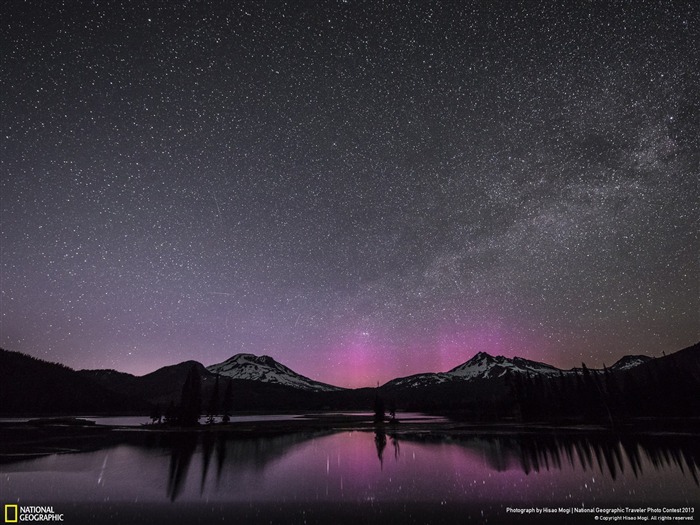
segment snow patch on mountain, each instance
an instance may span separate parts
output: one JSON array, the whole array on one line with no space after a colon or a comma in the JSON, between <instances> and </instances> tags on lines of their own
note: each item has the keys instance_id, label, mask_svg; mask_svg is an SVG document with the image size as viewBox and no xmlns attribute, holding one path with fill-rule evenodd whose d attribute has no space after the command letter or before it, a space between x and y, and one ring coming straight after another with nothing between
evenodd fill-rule
<instances>
[{"instance_id":1,"label":"snow patch on mountain","mask_svg":"<svg viewBox=\"0 0 700 525\"><path fill-rule=\"evenodd\" d=\"M335 391L342 390L341 388L316 381L297 373L268 356L260 356L242 353L234 356L220 363L208 366L207 371L236 379L252 380L279 384L310 391Z\"/></svg>"},{"instance_id":2,"label":"snow patch on mountain","mask_svg":"<svg viewBox=\"0 0 700 525\"><path fill-rule=\"evenodd\" d=\"M388 382L383 386L398 387L406 387L413 388L442 383L455 379L444 373L422 373L395 379Z\"/></svg>"},{"instance_id":3,"label":"snow patch on mountain","mask_svg":"<svg viewBox=\"0 0 700 525\"><path fill-rule=\"evenodd\" d=\"M626 355L613 364L611 368L613 370L627 370L635 367L639 365L648 362L654 358L648 356L642 355Z\"/></svg>"}]
</instances>

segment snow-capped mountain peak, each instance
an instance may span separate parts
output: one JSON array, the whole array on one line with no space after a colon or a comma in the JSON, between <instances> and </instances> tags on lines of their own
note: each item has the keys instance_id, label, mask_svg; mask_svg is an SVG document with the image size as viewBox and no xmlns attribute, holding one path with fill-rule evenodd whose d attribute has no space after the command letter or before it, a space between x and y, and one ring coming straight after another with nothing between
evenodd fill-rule
<instances>
[{"instance_id":1,"label":"snow-capped mountain peak","mask_svg":"<svg viewBox=\"0 0 700 525\"><path fill-rule=\"evenodd\" d=\"M297 373L268 356L258 356L247 353L239 353L220 363L208 366L207 371L236 379L252 380L285 385L305 390L318 391L330 391L341 390L341 388L315 381Z\"/></svg>"},{"instance_id":2,"label":"snow-capped mountain peak","mask_svg":"<svg viewBox=\"0 0 700 525\"><path fill-rule=\"evenodd\" d=\"M541 375L546 376L567 375L581 373L581 368L563 370L548 364L517 357L509 358L501 355L493 356L485 352L478 352L471 359L447 372L417 374L392 380L383 386L394 388L416 388L424 386L455 381L470 381L476 379L490 379L502 377L509 373L534 376ZM622 358L612 366L611 370L620 371L630 369L653 359L647 356L631 355ZM594 369L588 369L594 373L602 373L604 370Z\"/></svg>"},{"instance_id":3,"label":"snow-capped mountain peak","mask_svg":"<svg viewBox=\"0 0 700 525\"><path fill-rule=\"evenodd\" d=\"M526 373L551 375L559 373L559 369L547 364L529 360L520 357L510 358L502 356L492 356L485 352L479 352L469 360L447 372L446 374L463 379L484 378L500 377L509 372L527 374Z\"/></svg>"},{"instance_id":4,"label":"snow-capped mountain peak","mask_svg":"<svg viewBox=\"0 0 700 525\"><path fill-rule=\"evenodd\" d=\"M493 356L485 352L479 352L470 359L464 363L444 373L430 373L418 374L393 380L385 385L393 387L418 387L433 384L449 382L457 380L468 381L475 379L487 379L501 377L509 373L555 375L561 371L557 368L546 364L528 360L520 357L509 358L502 356Z\"/></svg>"}]
</instances>

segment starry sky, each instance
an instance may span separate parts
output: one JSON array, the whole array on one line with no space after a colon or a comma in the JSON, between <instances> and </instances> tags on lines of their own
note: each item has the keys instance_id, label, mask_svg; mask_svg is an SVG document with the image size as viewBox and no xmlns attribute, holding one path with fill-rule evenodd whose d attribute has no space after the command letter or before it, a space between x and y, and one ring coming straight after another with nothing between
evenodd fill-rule
<instances>
[{"instance_id":1,"label":"starry sky","mask_svg":"<svg viewBox=\"0 0 700 525\"><path fill-rule=\"evenodd\" d=\"M49 1L3 3L0 66L1 347L80 368L112 368L140 375L190 358L211 365L240 352L267 354L306 376L341 386L370 386L413 373L448 370L481 351L544 361L560 367L609 365L628 352L660 356L700 340L698 197L700 114L700 4L695 1L359 1Z\"/></svg>"}]
</instances>

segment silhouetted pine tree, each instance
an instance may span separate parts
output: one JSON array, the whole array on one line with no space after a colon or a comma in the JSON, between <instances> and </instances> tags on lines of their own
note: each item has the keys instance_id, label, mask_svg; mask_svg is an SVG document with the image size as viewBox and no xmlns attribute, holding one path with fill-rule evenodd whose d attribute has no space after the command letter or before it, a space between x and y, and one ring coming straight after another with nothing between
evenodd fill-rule
<instances>
[{"instance_id":1,"label":"silhouetted pine tree","mask_svg":"<svg viewBox=\"0 0 700 525\"><path fill-rule=\"evenodd\" d=\"M617 374L609 369L604 365L603 371L606 397L606 401L613 419L618 420L624 412L624 401L623 396L618 379Z\"/></svg>"},{"instance_id":2,"label":"silhouetted pine tree","mask_svg":"<svg viewBox=\"0 0 700 525\"><path fill-rule=\"evenodd\" d=\"M230 417L232 410L233 393L232 388L232 381L229 377L223 396L221 407L222 417L222 423L227 423L230 421Z\"/></svg>"},{"instance_id":3,"label":"silhouetted pine tree","mask_svg":"<svg viewBox=\"0 0 700 525\"><path fill-rule=\"evenodd\" d=\"M590 384L591 378L591 373L584 362L582 362L582 367L581 367L584 384L586 385Z\"/></svg>"},{"instance_id":4,"label":"silhouetted pine tree","mask_svg":"<svg viewBox=\"0 0 700 525\"><path fill-rule=\"evenodd\" d=\"M592 374L584 362L582 365L582 370L583 386L581 398L583 402L583 416L588 421L600 419L600 405L599 396L597 395L596 388Z\"/></svg>"},{"instance_id":5,"label":"silhouetted pine tree","mask_svg":"<svg viewBox=\"0 0 700 525\"><path fill-rule=\"evenodd\" d=\"M534 375L531 379L531 398L533 418L541 419L545 416L548 416L549 409L548 396L548 388L542 376L540 375Z\"/></svg>"},{"instance_id":6,"label":"silhouetted pine tree","mask_svg":"<svg viewBox=\"0 0 700 525\"><path fill-rule=\"evenodd\" d=\"M378 423L379 422L383 422L385 418L385 407L383 399L377 394L375 394L374 407L374 421Z\"/></svg>"},{"instance_id":7,"label":"silhouetted pine tree","mask_svg":"<svg viewBox=\"0 0 700 525\"><path fill-rule=\"evenodd\" d=\"M628 408L628 412L634 416L635 409L638 405L634 401L639 399L641 387L633 370L632 373L628 372L623 377L623 397L625 404Z\"/></svg>"},{"instance_id":8,"label":"silhouetted pine tree","mask_svg":"<svg viewBox=\"0 0 700 525\"><path fill-rule=\"evenodd\" d=\"M212 425L215 421L215 418L219 411L219 376L217 373L214 387L209 401L208 410L208 414L207 423Z\"/></svg>"},{"instance_id":9,"label":"silhouetted pine tree","mask_svg":"<svg viewBox=\"0 0 700 525\"><path fill-rule=\"evenodd\" d=\"M524 418L525 409L524 404L524 392L523 379L520 374L517 374L508 372L506 380L510 388L511 395L513 402L513 409L514 415L517 419L522 421Z\"/></svg>"},{"instance_id":10,"label":"silhouetted pine tree","mask_svg":"<svg viewBox=\"0 0 700 525\"><path fill-rule=\"evenodd\" d=\"M528 372L523 379L523 416L524 420L531 420L536 417L535 410L535 404L534 397L536 394L532 377L530 373Z\"/></svg>"},{"instance_id":11,"label":"silhouetted pine tree","mask_svg":"<svg viewBox=\"0 0 700 525\"><path fill-rule=\"evenodd\" d=\"M566 416L567 409L569 405L569 390L567 387L567 382L562 370L559 370L558 378L552 379L553 385L554 400L552 404L552 409L556 417L559 419Z\"/></svg>"},{"instance_id":12,"label":"silhouetted pine tree","mask_svg":"<svg viewBox=\"0 0 700 525\"><path fill-rule=\"evenodd\" d=\"M201 414L202 402L201 383L201 379L194 365L190 370L183 386L179 414L179 423L183 426L195 426L199 424L199 418Z\"/></svg>"}]
</instances>

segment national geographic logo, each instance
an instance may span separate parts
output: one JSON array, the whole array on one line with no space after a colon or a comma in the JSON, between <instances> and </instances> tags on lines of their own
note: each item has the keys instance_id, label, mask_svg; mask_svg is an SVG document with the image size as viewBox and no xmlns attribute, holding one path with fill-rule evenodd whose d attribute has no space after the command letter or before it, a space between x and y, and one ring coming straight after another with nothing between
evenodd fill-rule
<instances>
[{"instance_id":1,"label":"national geographic logo","mask_svg":"<svg viewBox=\"0 0 700 525\"><path fill-rule=\"evenodd\" d=\"M34 522L64 522L64 515L54 511L53 506L20 506L17 504L5 504L4 509L4 523Z\"/></svg>"}]
</instances>

